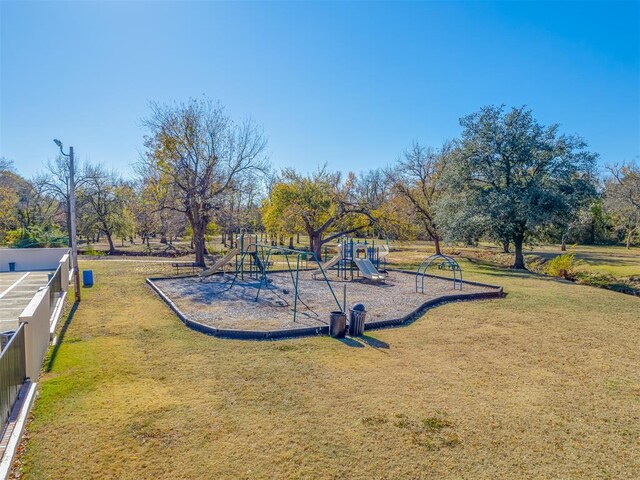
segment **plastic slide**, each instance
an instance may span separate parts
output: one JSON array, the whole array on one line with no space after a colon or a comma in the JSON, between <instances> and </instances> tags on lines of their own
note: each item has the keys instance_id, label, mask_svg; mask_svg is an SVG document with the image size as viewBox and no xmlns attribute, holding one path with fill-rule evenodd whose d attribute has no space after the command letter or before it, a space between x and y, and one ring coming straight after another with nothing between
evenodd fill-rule
<instances>
[{"instance_id":1,"label":"plastic slide","mask_svg":"<svg viewBox=\"0 0 640 480\"><path fill-rule=\"evenodd\" d=\"M199 273L199 275L203 277L209 276L215 273L223 268L226 264L230 263L233 258L237 255L241 253L240 249L232 249L229 253L219 260L210 268Z\"/></svg>"},{"instance_id":2,"label":"plastic slide","mask_svg":"<svg viewBox=\"0 0 640 480\"><path fill-rule=\"evenodd\" d=\"M379 281L385 279L385 275L378 272L374 265L373 265L369 259L363 258L354 258L354 262L364 277L373 280Z\"/></svg>"},{"instance_id":3,"label":"plastic slide","mask_svg":"<svg viewBox=\"0 0 640 480\"><path fill-rule=\"evenodd\" d=\"M342 258L342 251L341 251L333 257L322 265L322 269L326 272L327 270L338 263ZM319 269L312 273L312 276L315 278L316 275L320 275L323 271Z\"/></svg>"}]
</instances>

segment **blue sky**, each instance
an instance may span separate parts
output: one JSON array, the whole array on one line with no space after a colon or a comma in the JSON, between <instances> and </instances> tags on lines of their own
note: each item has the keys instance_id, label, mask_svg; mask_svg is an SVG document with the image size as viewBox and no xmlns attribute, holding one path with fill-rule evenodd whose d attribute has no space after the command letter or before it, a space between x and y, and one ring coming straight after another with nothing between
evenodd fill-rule
<instances>
[{"instance_id":1,"label":"blue sky","mask_svg":"<svg viewBox=\"0 0 640 480\"><path fill-rule=\"evenodd\" d=\"M31 175L56 154L54 136L74 146L79 158L100 162L129 173L141 150L144 131L139 123L149 112L148 101L184 100L204 94L223 103L234 118L251 117L261 125L269 139L269 153L274 166L295 166L306 172L326 162L332 169L360 171L390 164L414 140L436 146L460 133L458 118L487 104L528 105L542 123L560 123L564 132L582 134L605 163L640 157L640 3L590 2L534 2L286 3L142 2L111 1L39 2L0 0L0 155L13 160L21 173Z\"/></svg>"}]
</instances>

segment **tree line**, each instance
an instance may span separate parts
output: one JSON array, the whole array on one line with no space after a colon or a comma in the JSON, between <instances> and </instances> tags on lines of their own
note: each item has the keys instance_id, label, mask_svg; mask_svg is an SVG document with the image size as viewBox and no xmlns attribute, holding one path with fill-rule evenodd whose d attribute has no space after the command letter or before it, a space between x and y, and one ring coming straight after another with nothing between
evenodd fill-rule
<instances>
[{"instance_id":1,"label":"tree line","mask_svg":"<svg viewBox=\"0 0 640 480\"><path fill-rule=\"evenodd\" d=\"M309 248L321 258L324 245L346 234L404 240L432 240L438 254L443 242L476 245L483 240L493 242L514 255L514 268L525 268L523 249L526 244L545 242L571 243L575 242L591 244L624 242L628 248L640 239L640 168L633 162L609 165L604 173L597 170L597 156L580 136L563 134L558 125L541 125L526 107L487 106L460 119L461 135L434 148L415 142L388 166L357 173L331 171L325 166L305 175L293 167L275 171L269 163L265 133L251 120L237 122L227 114L223 106L204 97L183 103L151 104L149 116L142 122L146 131L141 158L137 161L135 178L128 179L102 165L86 163L77 166L78 236L90 243L106 238L111 253L115 253L117 240L148 242L153 235L169 246L176 237L190 237L197 264L205 265L207 236L218 232L226 245L239 230L265 233L275 245L303 234L309 238ZM69 196L68 159L60 156L30 180L18 175L11 161L0 159L0 243L18 246L54 244L66 235Z\"/></svg>"}]
</instances>

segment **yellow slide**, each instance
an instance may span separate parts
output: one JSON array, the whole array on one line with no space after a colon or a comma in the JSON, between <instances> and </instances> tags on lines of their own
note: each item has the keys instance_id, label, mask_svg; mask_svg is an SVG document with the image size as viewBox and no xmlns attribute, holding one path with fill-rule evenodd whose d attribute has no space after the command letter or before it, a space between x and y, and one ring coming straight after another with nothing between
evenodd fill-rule
<instances>
[{"instance_id":1,"label":"yellow slide","mask_svg":"<svg viewBox=\"0 0 640 480\"><path fill-rule=\"evenodd\" d=\"M237 255L241 253L240 248L232 250L226 255L221 259L216 262L212 267L203 271L198 275L204 277L209 276L217 272L223 268L226 264L230 263L233 258Z\"/></svg>"}]
</instances>

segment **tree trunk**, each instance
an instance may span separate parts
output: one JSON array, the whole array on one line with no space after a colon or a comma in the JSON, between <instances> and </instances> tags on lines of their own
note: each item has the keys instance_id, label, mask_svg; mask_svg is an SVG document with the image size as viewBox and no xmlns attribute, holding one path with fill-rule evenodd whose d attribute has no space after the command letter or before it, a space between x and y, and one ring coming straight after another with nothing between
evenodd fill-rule
<instances>
[{"instance_id":1,"label":"tree trunk","mask_svg":"<svg viewBox=\"0 0 640 480\"><path fill-rule=\"evenodd\" d=\"M296 244L299 245L300 243L300 233L297 233L296 240Z\"/></svg>"},{"instance_id":2,"label":"tree trunk","mask_svg":"<svg viewBox=\"0 0 640 480\"><path fill-rule=\"evenodd\" d=\"M510 253L510 243L507 239L507 241L503 241L502 244L503 249L503 253Z\"/></svg>"},{"instance_id":3,"label":"tree trunk","mask_svg":"<svg viewBox=\"0 0 640 480\"><path fill-rule=\"evenodd\" d=\"M203 268L205 266L205 262L204 258L205 252L205 246L204 229L197 225L193 225L193 245L195 252L195 263Z\"/></svg>"},{"instance_id":4,"label":"tree trunk","mask_svg":"<svg viewBox=\"0 0 640 480\"><path fill-rule=\"evenodd\" d=\"M631 228L628 233L626 239L626 248L628 251L631 247L632 239L634 234L639 227L634 227L636 228Z\"/></svg>"},{"instance_id":5,"label":"tree trunk","mask_svg":"<svg viewBox=\"0 0 640 480\"><path fill-rule=\"evenodd\" d=\"M321 250L322 246L322 241L320 235L314 232L308 232L309 237L310 241L310 250L315 254L318 261L322 263L322 254Z\"/></svg>"},{"instance_id":6,"label":"tree trunk","mask_svg":"<svg viewBox=\"0 0 640 480\"><path fill-rule=\"evenodd\" d=\"M512 268L517 269L526 269L523 252L523 247L524 235L516 235L513 240L515 248L515 259L514 264Z\"/></svg>"},{"instance_id":7,"label":"tree trunk","mask_svg":"<svg viewBox=\"0 0 640 480\"><path fill-rule=\"evenodd\" d=\"M107 238L109 246L109 250L108 254L112 256L115 252L115 248L112 237L110 233L111 232L105 232L105 234Z\"/></svg>"},{"instance_id":8,"label":"tree trunk","mask_svg":"<svg viewBox=\"0 0 640 480\"><path fill-rule=\"evenodd\" d=\"M565 234L562 235L561 244L561 251L565 252L567 250L566 239L567 235Z\"/></svg>"},{"instance_id":9,"label":"tree trunk","mask_svg":"<svg viewBox=\"0 0 640 480\"><path fill-rule=\"evenodd\" d=\"M294 237L292 236L290 237L289 238L289 247L290 249L294 249L294 245L293 241Z\"/></svg>"},{"instance_id":10,"label":"tree trunk","mask_svg":"<svg viewBox=\"0 0 640 480\"><path fill-rule=\"evenodd\" d=\"M438 236L434 236L433 238L435 250L435 252L437 255L441 255L442 253L441 254L440 240Z\"/></svg>"}]
</instances>

